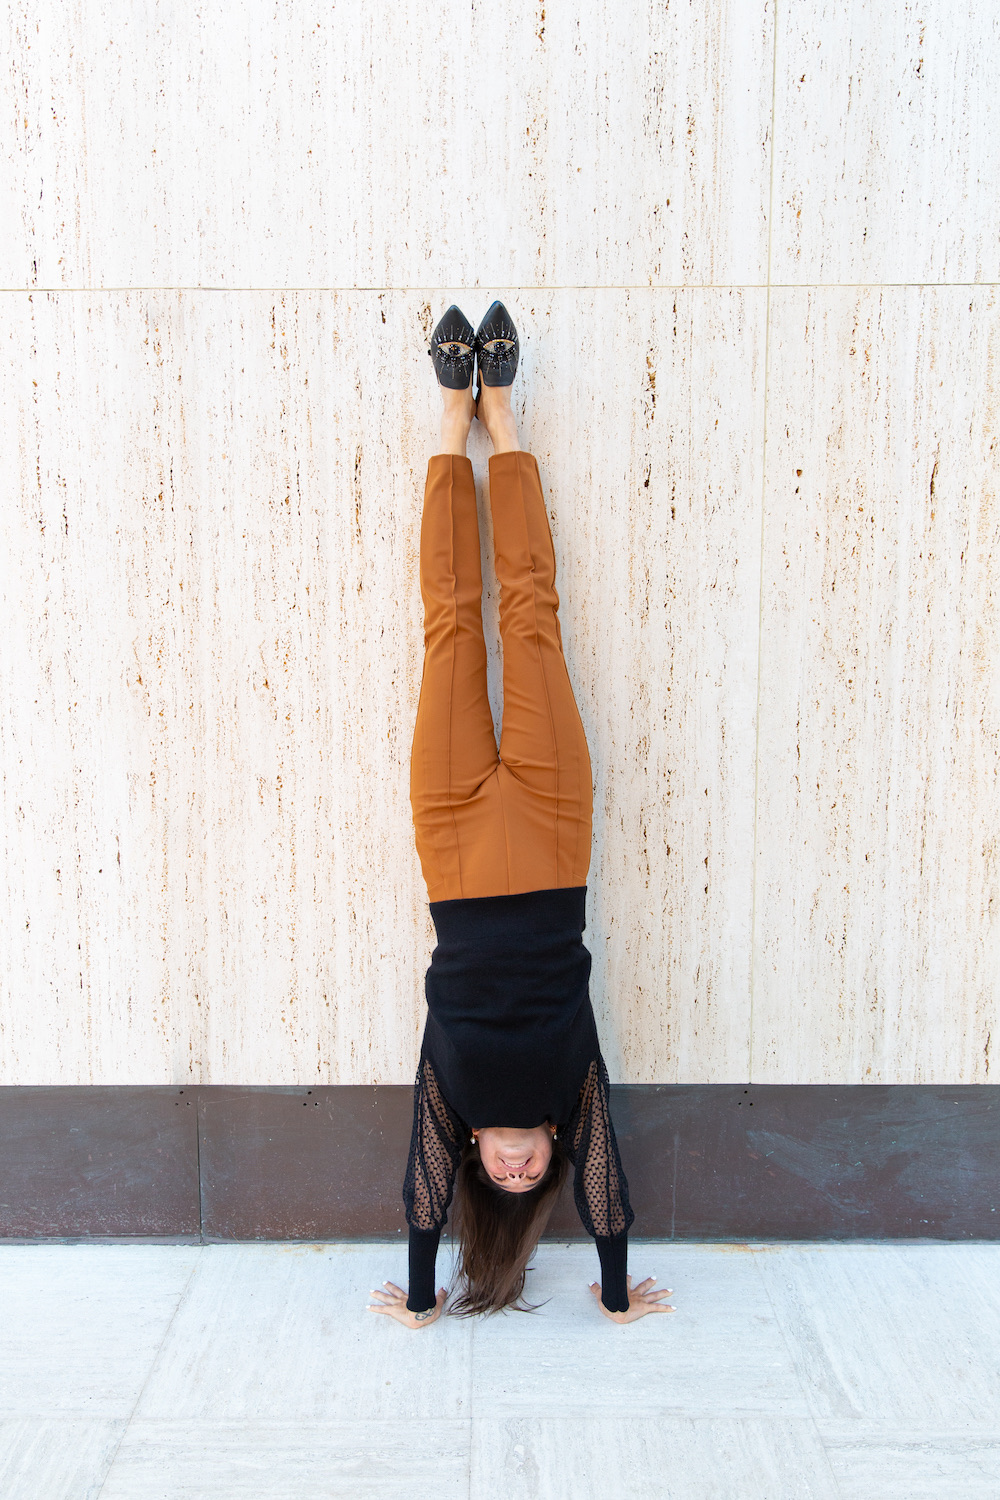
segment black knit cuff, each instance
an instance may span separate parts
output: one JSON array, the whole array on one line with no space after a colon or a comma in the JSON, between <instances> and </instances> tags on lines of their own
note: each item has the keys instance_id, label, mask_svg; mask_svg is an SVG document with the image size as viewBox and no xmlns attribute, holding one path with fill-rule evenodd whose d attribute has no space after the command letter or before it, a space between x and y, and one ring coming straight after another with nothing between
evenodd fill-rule
<instances>
[{"instance_id":1,"label":"black knit cuff","mask_svg":"<svg viewBox=\"0 0 1000 1500\"><path fill-rule=\"evenodd\" d=\"M406 1306L408 1310L415 1312L427 1311L433 1308L436 1302L435 1275L436 1256L441 1232L440 1227L426 1232L418 1230L411 1225L409 1229L409 1288Z\"/></svg>"},{"instance_id":2,"label":"black knit cuff","mask_svg":"<svg viewBox=\"0 0 1000 1500\"><path fill-rule=\"evenodd\" d=\"M626 1276L627 1270L627 1249L628 1233L625 1231L615 1237L595 1236L601 1267L601 1301L607 1310L613 1312L624 1312L628 1310L629 1304Z\"/></svg>"}]
</instances>

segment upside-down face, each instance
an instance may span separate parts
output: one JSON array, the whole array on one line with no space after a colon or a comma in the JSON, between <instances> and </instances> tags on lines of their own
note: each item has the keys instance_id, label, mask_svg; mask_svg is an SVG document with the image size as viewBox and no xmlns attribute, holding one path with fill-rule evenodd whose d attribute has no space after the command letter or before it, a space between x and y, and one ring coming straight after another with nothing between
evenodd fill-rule
<instances>
[{"instance_id":1,"label":"upside-down face","mask_svg":"<svg viewBox=\"0 0 1000 1500\"><path fill-rule=\"evenodd\" d=\"M547 1122L532 1129L519 1129L504 1127L488 1127L472 1132L478 1142L482 1164L492 1182L508 1191L517 1193L529 1191L541 1181L547 1171L552 1155L553 1128Z\"/></svg>"}]
</instances>

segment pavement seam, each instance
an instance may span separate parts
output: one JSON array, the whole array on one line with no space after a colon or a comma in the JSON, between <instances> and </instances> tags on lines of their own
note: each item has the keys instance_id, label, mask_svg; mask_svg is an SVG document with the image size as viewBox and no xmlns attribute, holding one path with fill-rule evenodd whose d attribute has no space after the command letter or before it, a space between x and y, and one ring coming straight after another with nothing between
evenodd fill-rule
<instances>
[{"instance_id":1,"label":"pavement seam","mask_svg":"<svg viewBox=\"0 0 1000 1500\"><path fill-rule=\"evenodd\" d=\"M95 1493L94 1500L101 1500L109 1477L117 1460L124 1438L129 1431L136 1412L152 1376L156 1369L164 1346L179 1312L189 1296L191 1285L199 1266L204 1247L195 1246L197 1253L189 1275L179 1296L159 1342L154 1352L129 1414L124 1423L121 1434L109 1461L99 1488Z\"/></svg>"},{"instance_id":2,"label":"pavement seam","mask_svg":"<svg viewBox=\"0 0 1000 1500\"><path fill-rule=\"evenodd\" d=\"M798 1361L788 1338L785 1326L771 1295L769 1286L760 1269L760 1260L761 1246L757 1245L751 1248L751 1259L792 1365L796 1380L806 1405L808 1420L817 1438L827 1463L829 1478L833 1486L832 1494L843 1500L843 1494L829 1454L825 1440L819 1428L808 1391L803 1382Z\"/></svg>"}]
</instances>

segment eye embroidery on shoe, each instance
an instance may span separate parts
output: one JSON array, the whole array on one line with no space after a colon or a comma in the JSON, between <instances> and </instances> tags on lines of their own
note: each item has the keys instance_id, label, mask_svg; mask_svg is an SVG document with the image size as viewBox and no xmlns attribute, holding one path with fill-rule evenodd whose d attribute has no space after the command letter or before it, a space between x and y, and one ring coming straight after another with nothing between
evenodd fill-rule
<instances>
[{"instance_id":1,"label":"eye embroidery on shoe","mask_svg":"<svg viewBox=\"0 0 1000 1500\"><path fill-rule=\"evenodd\" d=\"M460 343L442 343L437 345L434 351L442 365L447 368L457 367L462 368L471 362L473 355L472 349Z\"/></svg>"},{"instance_id":2,"label":"eye embroidery on shoe","mask_svg":"<svg viewBox=\"0 0 1000 1500\"><path fill-rule=\"evenodd\" d=\"M480 365L499 372L505 370L516 357L517 344L515 338L500 334L493 337L480 346Z\"/></svg>"}]
</instances>

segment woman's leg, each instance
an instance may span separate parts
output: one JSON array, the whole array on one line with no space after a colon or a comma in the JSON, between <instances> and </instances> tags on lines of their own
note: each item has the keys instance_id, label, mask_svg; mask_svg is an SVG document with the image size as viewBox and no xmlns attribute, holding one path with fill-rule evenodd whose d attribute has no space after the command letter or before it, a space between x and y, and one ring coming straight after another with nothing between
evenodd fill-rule
<instances>
[{"instance_id":1,"label":"woman's leg","mask_svg":"<svg viewBox=\"0 0 1000 1500\"><path fill-rule=\"evenodd\" d=\"M442 450L429 460L420 541L420 582L425 615L424 665L411 757L410 793L417 847L431 902L506 890L506 861L496 779L498 755L487 691L486 654L482 625L480 544L472 466L464 451L473 406L469 392L445 392Z\"/></svg>"},{"instance_id":2,"label":"woman's leg","mask_svg":"<svg viewBox=\"0 0 1000 1500\"><path fill-rule=\"evenodd\" d=\"M519 447L507 388L484 388L480 411L496 447L489 464L496 570L501 589L500 626L503 645L504 706L498 778L504 807L510 892L586 884L590 858L592 818L592 773L586 738L563 655L555 576L555 558L537 462Z\"/></svg>"}]
</instances>

